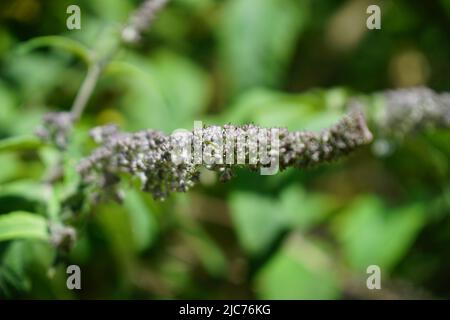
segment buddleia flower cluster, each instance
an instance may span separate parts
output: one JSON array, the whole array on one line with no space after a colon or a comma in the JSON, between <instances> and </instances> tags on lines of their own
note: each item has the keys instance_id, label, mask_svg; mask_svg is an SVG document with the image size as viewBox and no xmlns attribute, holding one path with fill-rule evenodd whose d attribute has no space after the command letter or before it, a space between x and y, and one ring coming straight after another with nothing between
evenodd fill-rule
<instances>
[{"instance_id":1,"label":"buddleia flower cluster","mask_svg":"<svg viewBox=\"0 0 450 320\"><path fill-rule=\"evenodd\" d=\"M68 143L68 138L73 127L74 117L71 112L48 112L43 117L42 124L38 127L36 131L36 135L44 141L51 143L58 147L60 149L65 149Z\"/></svg>"},{"instance_id":2,"label":"buddleia flower cluster","mask_svg":"<svg viewBox=\"0 0 450 320\"><path fill-rule=\"evenodd\" d=\"M78 169L87 183L95 185L101 193L106 191L113 194L119 201L121 197L116 188L122 172L129 173L139 179L142 185L142 190L151 192L155 199L164 199L170 191L186 191L198 180L198 174L192 164L184 163L175 166L171 159L171 138L156 130L145 130L133 133L120 132L116 126L109 125L95 128L91 131L91 135L97 143L101 143L102 147L94 150L92 154L80 162Z\"/></svg>"},{"instance_id":3,"label":"buddleia flower cluster","mask_svg":"<svg viewBox=\"0 0 450 320\"><path fill-rule=\"evenodd\" d=\"M375 128L381 136L386 136L403 137L409 133L430 128L446 128L450 127L450 93L444 93L439 94L428 88L419 87L414 88L394 90L390 90L383 92L384 103L377 111L374 116Z\"/></svg>"},{"instance_id":4,"label":"buddleia flower cluster","mask_svg":"<svg viewBox=\"0 0 450 320\"><path fill-rule=\"evenodd\" d=\"M380 123L381 127L392 130L399 134L405 133L424 128L433 127L439 127L441 128L450 127L450 93L445 93L439 94L428 88L413 88L409 89L389 91L385 92L386 102L385 111Z\"/></svg>"},{"instance_id":5,"label":"buddleia flower cluster","mask_svg":"<svg viewBox=\"0 0 450 320\"><path fill-rule=\"evenodd\" d=\"M370 143L373 139L372 134L368 128L363 113L357 110L345 116L336 124L330 128L317 132L299 131L289 132L285 129L282 130L282 139L280 145L280 159L281 168L294 167L300 169L316 165L325 162L334 160L353 151L363 145Z\"/></svg>"},{"instance_id":6,"label":"buddleia flower cluster","mask_svg":"<svg viewBox=\"0 0 450 320\"><path fill-rule=\"evenodd\" d=\"M228 125L222 126L210 126L198 128L184 134L174 133L169 136L154 130L145 130L133 133L122 132L116 126L111 125L95 128L90 133L95 141L102 145L79 163L78 168L86 184L94 186L100 193L115 191L124 173L139 179L143 190L151 193L155 199L163 200L172 192L186 192L198 182L201 167L218 172L222 182L233 177L233 168L242 167L257 170L267 168L275 159L280 170L290 167L304 168L336 159L371 141L372 137L361 112L355 111L345 116L333 126L319 132L297 131L291 132L284 128L262 128L253 124L241 126ZM256 162L252 157L258 148L268 152L259 153ZM256 136L256 139L242 138ZM262 154L266 155L264 160Z\"/></svg>"}]
</instances>

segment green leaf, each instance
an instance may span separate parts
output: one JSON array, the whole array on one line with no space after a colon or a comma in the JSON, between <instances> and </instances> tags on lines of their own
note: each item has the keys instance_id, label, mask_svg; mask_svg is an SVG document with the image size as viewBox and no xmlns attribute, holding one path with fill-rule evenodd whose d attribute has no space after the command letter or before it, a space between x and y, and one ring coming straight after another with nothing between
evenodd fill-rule
<instances>
[{"instance_id":1,"label":"green leaf","mask_svg":"<svg viewBox=\"0 0 450 320\"><path fill-rule=\"evenodd\" d=\"M124 114L127 121L127 129L132 131L148 128L163 130L170 128L170 114L161 91L154 76L153 67L148 61L132 54L126 61L115 61L111 62L106 71L106 76L110 76L118 80L117 88L125 87L127 91L117 100L117 108Z\"/></svg>"},{"instance_id":2,"label":"green leaf","mask_svg":"<svg viewBox=\"0 0 450 320\"><path fill-rule=\"evenodd\" d=\"M450 157L450 129L444 130L445 129L441 130L428 131L424 133L428 142L432 145L438 149L448 157Z\"/></svg>"},{"instance_id":3,"label":"green leaf","mask_svg":"<svg viewBox=\"0 0 450 320\"><path fill-rule=\"evenodd\" d=\"M265 299L335 299L340 296L339 284L337 279L336 270L333 270L325 252L317 246L304 240L299 240L294 237L289 246L281 250L272 257L261 269L258 273L255 280L258 298Z\"/></svg>"},{"instance_id":4,"label":"green leaf","mask_svg":"<svg viewBox=\"0 0 450 320\"><path fill-rule=\"evenodd\" d=\"M0 153L0 168L2 168L2 170L0 170L0 184L4 182L5 181L9 181L15 177L23 173L24 166L23 165L20 161L20 160L17 154L11 153Z\"/></svg>"},{"instance_id":5,"label":"green leaf","mask_svg":"<svg viewBox=\"0 0 450 320\"><path fill-rule=\"evenodd\" d=\"M184 245L191 248L198 258L199 261L208 273L212 276L217 277L224 276L227 271L227 259L221 247L215 240L204 228L199 222L188 218L182 218L182 228L180 231L180 235L182 236ZM195 206L194 201L188 194L180 193L174 196L176 202L175 207L180 208L190 208Z\"/></svg>"},{"instance_id":6,"label":"green leaf","mask_svg":"<svg viewBox=\"0 0 450 320\"><path fill-rule=\"evenodd\" d=\"M128 209L124 206L117 203L105 204L107 203L101 203L96 209L95 223L98 225L102 235L108 243L109 249L117 261L118 267L121 268L128 268L135 257L135 253L139 251L139 242L136 242L136 236L134 233L133 222ZM137 237L142 240L142 233ZM142 230L137 231L142 232Z\"/></svg>"},{"instance_id":7,"label":"green leaf","mask_svg":"<svg viewBox=\"0 0 450 320\"><path fill-rule=\"evenodd\" d=\"M65 50L71 53L80 58L88 65L91 61L91 56L88 48L87 48L81 43L75 40L71 39L67 37L57 36L44 36L40 37L34 38L22 44L18 49L18 54L24 54L29 52L35 49L43 47L53 47Z\"/></svg>"},{"instance_id":8,"label":"green leaf","mask_svg":"<svg viewBox=\"0 0 450 320\"><path fill-rule=\"evenodd\" d=\"M142 251L150 246L155 238L157 233L157 223L154 215L143 199L141 194L134 190L130 189L125 191L124 206L128 213L135 245L138 251Z\"/></svg>"},{"instance_id":9,"label":"green leaf","mask_svg":"<svg viewBox=\"0 0 450 320\"><path fill-rule=\"evenodd\" d=\"M231 214L236 230L239 239L244 249L251 255L256 255L264 253L270 246L270 245L283 229L286 224L285 218L278 213L277 206L274 200L251 192L234 192L230 198Z\"/></svg>"},{"instance_id":10,"label":"green leaf","mask_svg":"<svg viewBox=\"0 0 450 320\"><path fill-rule=\"evenodd\" d=\"M444 12L448 15L446 16L450 17L450 0L442 0L440 1L442 8L443 6Z\"/></svg>"},{"instance_id":11,"label":"green leaf","mask_svg":"<svg viewBox=\"0 0 450 320\"><path fill-rule=\"evenodd\" d=\"M366 268L370 265L377 265L388 272L392 269L407 252L425 221L423 213L424 209L422 205L418 204L414 204L398 208L386 208L380 200L373 196L366 196L357 199L351 206L346 209L343 216L336 222L335 231L340 242L347 262L352 268L361 273L365 273Z\"/></svg>"},{"instance_id":12,"label":"green leaf","mask_svg":"<svg viewBox=\"0 0 450 320\"><path fill-rule=\"evenodd\" d=\"M0 140L0 152L18 151L23 150L36 149L43 145L43 142L38 137L29 135L22 136L18 136L4 139Z\"/></svg>"},{"instance_id":13,"label":"green leaf","mask_svg":"<svg viewBox=\"0 0 450 320\"><path fill-rule=\"evenodd\" d=\"M46 219L39 215L27 212L16 211L0 216L0 241L29 238L45 240L49 240L49 234Z\"/></svg>"},{"instance_id":14,"label":"green leaf","mask_svg":"<svg viewBox=\"0 0 450 320\"><path fill-rule=\"evenodd\" d=\"M177 126L193 125L192 120L197 119L195 116L199 117L201 112L205 110L210 97L209 80L205 71L192 61L182 56L169 51L161 50L152 55L152 60L154 67L154 73L171 114L173 124Z\"/></svg>"},{"instance_id":15,"label":"green leaf","mask_svg":"<svg viewBox=\"0 0 450 320\"><path fill-rule=\"evenodd\" d=\"M309 193L304 190L298 185L292 185L284 189L279 197L274 198L251 192L234 192L230 199L231 215L241 244L246 251L252 255L259 255L264 253L277 238L283 230L295 228L306 231L324 220L330 212L337 208L337 201L332 196L316 193Z\"/></svg>"},{"instance_id":16,"label":"green leaf","mask_svg":"<svg viewBox=\"0 0 450 320\"><path fill-rule=\"evenodd\" d=\"M126 21L126 20L133 8L133 4L126 0L118 0L114 2L114 6L110 4L112 3L108 0L100 0L93 2L89 3L90 6L95 13L96 16L101 17L102 21L110 21L117 24L117 21Z\"/></svg>"},{"instance_id":17,"label":"green leaf","mask_svg":"<svg viewBox=\"0 0 450 320\"><path fill-rule=\"evenodd\" d=\"M201 262L207 271L213 276L223 276L226 274L227 260L225 256L220 247L214 241L204 230L199 227L194 230L189 230L192 232L189 236L188 240L193 248L197 254Z\"/></svg>"},{"instance_id":18,"label":"green leaf","mask_svg":"<svg viewBox=\"0 0 450 320\"><path fill-rule=\"evenodd\" d=\"M49 110L43 106L47 104L49 94L59 87L63 84L68 90L75 91L78 87L83 75L80 71L74 68L68 68L68 59L43 52L35 52L25 55L12 54L7 56L7 60L4 73L14 81L17 81L17 95L22 97L22 103L16 107L16 111L21 114L19 119L18 117L10 131L15 133L22 132L27 128L27 133L42 122L42 114ZM27 108L31 103L34 108ZM34 122L36 117L38 117L38 121Z\"/></svg>"},{"instance_id":19,"label":"green leaf","mask_svg":"<svg viewBox=\"0 0 450 320\"><path fill-rule=\"evenodd\" d=\"M45 242L32 239L24 239L20 240L0 243L0 248L5 249L0 255L0 299L4 297L15 299L23 297L28 297L31 291L33 294L42 298L51 298L57 295L64 299L71 298L67 294L67 290L65 284L67 279L64 267L61 273L62 277L61 281L57 277L48 278L48 272L54 262L55 255L54 248Z\"/></svg>"},{"instance_id":20,"label":"green leaf","mask_svg":"<svg viewBox=\"0 0 450 320\"><path fill-rule=\"evenodd\" d=\"M219 27L219 44L221 60L231 86L232 93L240 92L246 89L257 86L277 86L288 63L292 56L295 45L301 32L304 28L309 14L310 1L284 0L230 0L225 3Z\"/></svg>"}]
</instances>

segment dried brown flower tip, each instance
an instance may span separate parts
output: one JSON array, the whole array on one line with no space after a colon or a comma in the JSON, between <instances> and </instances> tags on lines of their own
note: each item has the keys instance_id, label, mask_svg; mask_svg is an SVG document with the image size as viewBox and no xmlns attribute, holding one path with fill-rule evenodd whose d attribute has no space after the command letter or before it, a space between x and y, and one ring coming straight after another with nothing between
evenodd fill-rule
<instances>
[{"instance_id":1,"label":"dried brown flower tip","mask_svg":"<svg viewBox=\"0 0 450 320\"><path fill-rule=\"evenodd\" d=\"M72 129L73 124L74 120L72 113L68 112L49 112L44 115L42 124L36 131L36 135L43 140L54 144L61 149L65 149L67 145L68 141L68 137Z\"/></svg>"},{"instance_id":2,"label":"dried brown flower tip","mask_svg":"<svg viewBox=\"0 0 450 320\"><path fill-rule=\"evenodd\" d=\"M432 128L450 128L450 93L437 93L428 88L422 87L388 90L375 95L380 98L379 103L373 104L369 103L359 98L353 98L350 102L349 109L357 108L364 111L367 116L370 128L374 131L378 138L402 138L411 133Z\"/></svg>"}]
</instances>

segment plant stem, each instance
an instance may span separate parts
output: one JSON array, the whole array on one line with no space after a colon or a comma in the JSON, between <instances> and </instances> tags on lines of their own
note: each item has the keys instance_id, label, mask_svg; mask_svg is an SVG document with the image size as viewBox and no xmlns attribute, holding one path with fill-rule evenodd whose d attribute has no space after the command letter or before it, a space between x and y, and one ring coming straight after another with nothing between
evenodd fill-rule
<instances>
[{"instance_id":1,"label":"plant stem","mask_svg":"<svg viewBox=\"0 0 450 320\"><path fill-rule=\"evenodd\" d=\"M90 66L86 76L77 94L71 109L71 111L74 121L80 118L89 100L96 85L103 68L102 63L97 62Z\"/></svg>"},{"instance_id":2,"label":"plant stem","mask_svg":"<svg viewBox=\"0 0 450 320\"><path fill-rule=\"evenodd\" d=\"M95 88L99 78L104 68L111 59L118 48L118 43L104 59L99 59L92 64L89 68L86 76L77 94L71 109L71 114L73 118L73 122L79 120ZM122 31L122 41L129 42L132 40L137 41L144 29L148 28L153 21L156 13L165 6L168 0L146 0L136 11L130 18L128 23ZM133 39L129 39L131 31Z\"/></svg>"}]
</instances>

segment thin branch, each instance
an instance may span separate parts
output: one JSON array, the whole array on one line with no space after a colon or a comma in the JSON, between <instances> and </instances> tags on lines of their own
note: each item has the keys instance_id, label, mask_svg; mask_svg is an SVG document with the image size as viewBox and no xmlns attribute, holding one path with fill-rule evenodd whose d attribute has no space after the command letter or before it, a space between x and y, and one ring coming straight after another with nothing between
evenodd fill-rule
<instances>
[{"instance_id":1,"label":"thin branch","mask_svg":"<svg viewBox=\"0 0 450 320\"><path fill-rule=\"evenodd\" d=\"M350 110L355 107L360 110L364 110L369 127L374 131L378 138L389 137L402 138L413 132L418 132L432 128L450 128L450 93L446 92L438 93L426 87L417 87L413 88L388 90L375 94L377 102L373 103L367 102L365 98L353 98L348 106Z\"/></svg>"},{"instance_id":2,"label":"thin branch","mask_svg":"<svg viewBox=\"0 0 450 320\"><path fill-rule=\"evenodd\" d=\"M74 121L78 120L81 116L95 88L103 68L100 63L95 63L89 67L87 74L77 94L71 109L71 113Z\"/></svg>"}]
</instances>

